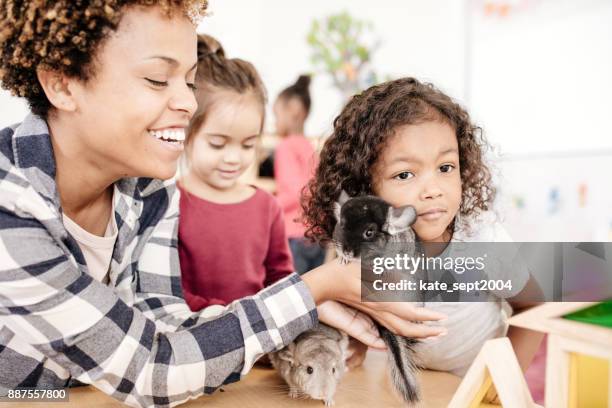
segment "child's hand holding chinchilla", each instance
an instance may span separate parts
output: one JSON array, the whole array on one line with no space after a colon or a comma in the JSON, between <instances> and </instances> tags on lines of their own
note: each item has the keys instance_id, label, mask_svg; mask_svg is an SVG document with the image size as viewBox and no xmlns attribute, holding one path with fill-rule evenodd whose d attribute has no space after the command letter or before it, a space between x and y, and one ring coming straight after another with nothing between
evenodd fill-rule
<instances>
[{"instance_id":1,"label":"child's hand holding chinchilla","mask_svg":"<svg viewBox=\"0 0 612 408\"><path fill-rule=\"evenodd\" d=\"M317 307L318 316L320 321L336 328L348 334L351 338L355 338L366 345L374 348L383 350L386 349L384 341L380 338L378 330L370 317L358 310L336 301L326 301Z\"/></svg>"},{"instance_id":2,"label":"child's hand holding chinchilla","mask_svg":"<svg viewBox=\"0 0 612 408\"><path fill-rule=\"evenodd\" d=\"M329 300L335 300L360 311L370 316L395 334L416 339L434 337L446 332L445 328L439 326L420 324L425 321L437 321L447 317L443 314L406 302L361 302L361 262L351 262L343 265L338 258L302 275L302 279L310 290L316 304L320 305ZM319 316L320 320L343 331L370 346L377 347L376 341L373 342L363 338L363 325L346 329L347 324L346 319L352 315L345 313L341 315ZM355 333L355 329L359 329L361 333Z\"/></svg>"},{"instance_id":3,"label":"child's hand holding chinchilla","mask_svg":"<svg viewBox=\"0 0 612 408\"><path fill-rule=\"evenodd\" d=\"M379 333L370 317L365 314L338 302L332 301L326 301L317 308L320 321L335 323L340 330L351 333L353 337L349 337L346 359L346 368L353 369L362 365L365 358L368 346L381 350L386 348L384 341L379 337Z\"/></svg>"}]
</instances>

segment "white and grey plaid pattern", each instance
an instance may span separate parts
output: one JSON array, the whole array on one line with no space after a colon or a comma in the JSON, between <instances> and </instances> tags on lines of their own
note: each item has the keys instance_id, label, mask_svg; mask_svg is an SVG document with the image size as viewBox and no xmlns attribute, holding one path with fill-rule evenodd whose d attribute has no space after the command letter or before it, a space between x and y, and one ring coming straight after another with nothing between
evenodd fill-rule
<instances>
[{"instance_id":1,"label":"white and grey plaid pattern","mask_svg":"<svg viewBox=\"0 0 612 408\"><path fill-rule=\"evenodd\" d=\"M225 308L218 307L193 314L182 299L177 244L179 194L173 183L147 179L125 179L115 184L115 215L119 231L110 269L110 282L108 286L90 278L79 246L63 227L59 198L55 182L55 165L47 124L37 116L29 115L22 124L0 131L0 393L19 387L64 387L73 379L92 384L104 392L132 406L172 406L237 380L248 371L259 356L288 344L300 333L314 326L317 320L315 305L308 290L297 274L293 274L254 296L237 301Z\"/></svg>"}]
</instances>

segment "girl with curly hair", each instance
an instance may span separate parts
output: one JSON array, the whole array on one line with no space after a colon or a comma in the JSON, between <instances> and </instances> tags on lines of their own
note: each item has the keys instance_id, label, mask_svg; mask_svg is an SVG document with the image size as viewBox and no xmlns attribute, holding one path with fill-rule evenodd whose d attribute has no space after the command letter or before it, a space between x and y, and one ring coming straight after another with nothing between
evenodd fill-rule
<instances>
[{"instance_id":1,"label":"girl with curly hair","mask_svg":"<svg viewBox=\"0 0 612 408\"><path fill-rule=\"evenodd\" d=\"M495 195L490 172L483 158L487 145L480 128L472 123L468 114L462 107L433 86L413 78L404 78L374 86L352 98L334 122L334 131L322 149L319 166L304 195L303 204L308 237L322 242L331 241L336 221L333 208L343 189L349 196L376 195L396 207L411 205L416 209L417 219L413 226L417 239L422 242L443 243L464 241L489 242L510 240L500 224L491 219L491 205ZM486 340L503 335L505 324L500 302L448 303L430 303L425 305L450 316L441 325L447 328L449 335L420 344L418 351L422 366L463 375ZM537 348L541 337L514 327L509 335L517 351L522 366L526 368ZM513 299L508 299L515 310L529 306L517 301L539 289L526 270L513 276Z\"/></svg>"},{"instance_id":2,"label":"girl with curly hair","mask_svg":"<svg viewBox=\"0 0 612 408\"><path fill-rule=\"evenodd\" d=\"M177 241L179 195L173 180L187 127L197 108L194 92L197 61L196 20L206 12L205 0L159 0L26 1L0 0L0 79L2 87L27 100L32 111L23 122L0 131L0 368L0 395L18 387L62 388L79 381L90 384L131 406L172 406L237 380L248 372L259 356L287 345L300 333L314 326L319 318L376 346L381 344L366 319L343 307L318 311L314 305L337 299L368 313L394 331L408 335L431 336L442 330L408 322L440 319L440 314L407 304L375 305L360 302L358 266L349 267L330 263L301 276L294 273L250 297L240 299L214 313L191 313L182 296ZM332 272L339 278L331 283L326 278Z\"/></svg>"}]
</instances>

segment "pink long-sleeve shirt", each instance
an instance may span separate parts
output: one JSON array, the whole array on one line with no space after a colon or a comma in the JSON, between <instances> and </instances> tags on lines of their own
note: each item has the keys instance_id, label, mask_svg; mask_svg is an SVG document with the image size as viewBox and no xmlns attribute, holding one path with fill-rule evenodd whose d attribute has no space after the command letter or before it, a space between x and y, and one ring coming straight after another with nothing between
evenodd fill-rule
<instances>
[{"instance_id":1,"label":"pink long-sleeve shirt","mask_svg":"<svg viewBox=\"0 0 612 408\"><path fill-rule=\"evenodd\" d=\"M313 147L310 141L303 135L290 135L281 140L276 149L274 160L274 171L276 183L277 198L283 211L287 238L300 238L304 236L305 226L298 220L302 214L300 202L300 197L302 189L314 174L318 161Z\"/></svg>"},{"instance_id":2,"label":"pink long-sleeve shirt","mask_svg":"<svg viewBox=\"0 0 612 408\"><path fill-rule=\"evenodd\" d=\"M191 310L198 311L210 305L226 305L237 299L252 295L293 272L293 263L285 234L281 210L275 198L261 189L257 189L253 196L242 202L231 204L218 204L198 197L188 192L179 186L181 192L178 243L182 280L183 295Z\"/></svg>"}]
</instances>

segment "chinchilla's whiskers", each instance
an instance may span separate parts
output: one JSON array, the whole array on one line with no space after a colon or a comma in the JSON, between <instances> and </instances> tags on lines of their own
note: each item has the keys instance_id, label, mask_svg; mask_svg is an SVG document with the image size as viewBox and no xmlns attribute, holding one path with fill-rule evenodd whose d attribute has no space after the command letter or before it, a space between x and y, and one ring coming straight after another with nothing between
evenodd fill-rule
<instances>
[{"instance_id":1,"label":"chinchilla's whiskers","mask_svg":"<svg viewBox=\"0 0 612 408\"><path fill-rule=\"evenodd\" d=\"M300 390L297 390L297 392L296 397L293 397L293 399L309 399L310 397L309 395L304 392Z\"/></svg>"},{"instance_id":2,"label":"chinchilla's whiskers","mask_svg":"<svg viewBox=\"0 0 612 408\"><path fill-rule=\"evenodd\" d=\"M289 389L290 388L286 385L269 385L268 387L273 389L284 390L288 391Z\"/></svg>"},{"instance_id":3,"label":"chinchilla's whiskers","mask_svg":"<svg viewBox=\"0 0 612 408\"><path fill-rule=\"evenodd\" d=\"M279 396L284 396L288 395L288 392L272 391L266 391L267 396L268 395Z\"/></svg>"}]
</instances>

